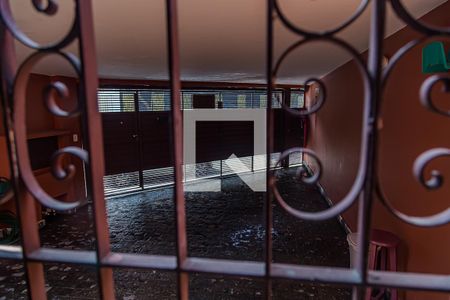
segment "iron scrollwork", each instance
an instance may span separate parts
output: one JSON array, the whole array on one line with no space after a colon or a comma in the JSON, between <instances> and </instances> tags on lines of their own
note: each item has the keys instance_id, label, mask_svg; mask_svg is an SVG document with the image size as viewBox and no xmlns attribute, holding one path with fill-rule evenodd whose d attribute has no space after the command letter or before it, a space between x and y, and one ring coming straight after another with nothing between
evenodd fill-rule
<instances>
[{"instance_id":1,"label":"iron scrollwork","mask_svg":"<svg viewBox=\"0 0 450 300\"><path fill-rule=\"evenodd\" d=\"M381 89L385 88L393 69L404 56L413 49L434 36L450 37L450 28L440 28L426 24L414 18L403 5L400 0L391 0L392 7L398 16L408 25L416 31L417 31L425 36L410 41L395 53L384 71ZM441 188L443 184L443 177L439 170L432 170L430 173L430 178L426 180L425 170L427 165L437 158L450 156L450 149L446 148L433 148L425 151L416 158L412 170L413 174L416 179L425 189L434 190ZM440 212L430 216L421 217L408 215L396 209L391 203L382 188L379 176L377 176L375 191L376 194L385 207L394 215L401 220L412 225L424 227L432 227L444 225L450 222L450 207ZM439 83L443 84L442 92L446 93L450 93L450 76L441 74L439 75L432 75L425 79L420 88L420 95L419 99L422 106L426 108L432 112L446 117L450 117L450 111L441 109L434 103L431 95L434 87Z\"/></svg>"},{"instance_id":2,"label":"iron scrollwork","mask_svg":"<svg viewBox=\"0 0 450 300\"><path fill-rule=\"evenodd\" d=\"M318 212L307 212L298 210L291 207L286 203L277 188L275 176L272 176L270 183L273 187L273 192L275 197L278 202L287 212L296 217L307 220L324 220L337 216L350 207L358 197L364 185L365 176L367 172L368 148L368 134L370 126L370 117L369 119L371 101L370 96L373 82L367 69L358 51L345 41L335 36L350 25L364 12L368 5L369 1L362 1L354 14L340 25L336 28L322 32L315 32L302 29L295 25L284 15L278 2L275 0L274 5L275 11L279 17L284 26L297 35L301 36L302 38L287 48L280 56L276 62L273 71L273 80L275 80L284 60L295 50L308 43L320 41L326 42L335 45L349 53L356 63L364 83L364 100L363 117L359 163L357 176L350 190L344 198L331 208ZM290 114L296 116L308 116L319 111L326 101L327 94L326 87L322 80L316 78L312 78L305 81L304 85L307 86L313 84L317 85L321 92L318 100L306 111L299 111L291 108L284 104L281 107ZM290 155L295 152L301 152L311 157L315 161L318 168L313 176L308 179L302 179L305 183L312 184L317 184L322 173L320 159L315 152L309 149L301 148L290 148L283 152L277 162L277 166Z\"/></svg>"},{"instance_id":3,"label":"iron scrollwork","mask_svg":"<svg viewBox=\"0 0 450 300\"><path fill-rule=\"evenodd\" d=\"M29 192L44 206L59 211L69 210L77 207L84 202L80 200L72 202L63 202L50 196L40 185L35 176L31 167L27 141L26 110L26 93L29 77L34 66L44 58L54 54L61 57L71 65L79 78L81 74L81 68L79 60L74 54L64 52L63 49L77 38L78 19L75 12L74 20L68 33L59 41L53 44L41 45L26 35L15 22L6 0L0 0L0 17L4 25L17 40L29 48L36 50L19 67L15 75L13 89L13 125L17 155L17 162L21 177ZM72 164L64 163L62 157L69 155L77 158L85 163L89 163L88 152L81 148L72 146L59 149L51 159L51 171L54 177L59 180L67 180L73 178L77 168ZM70 97L69 90L63 82L58 81L49 84L43 91L44 104L52 115L57 117L72 118L81 114L79 104L73 111L66 111L57 104L56 95L62 102ZM56 1L50 0L46 1L38 0L33 0L32 4L38 12L51 16L57 13L58 5Z\"/></svg>"},{"instance_id":4,"label":"iron scrollwork","mask_svg":"<svg viewBox=\"0 0 450 300\"><path fill-rule=\"evenodd\" d=\"M450 28L440 28L430 25L424 23L420 21L413 17L404 4L402 4L401 0L390 0L392 6L397 16L401 18L404 22L415 30L427 36L440 35L450 35Z\"/></svg>"},{"instance_id":5,"label":"iron scrollwork","mask_svg":"<svg viewBox=\"0 0 450 300\"><path fill-rule=\"evenodd\" d=\"M46 50L49 51L57 51L64 48L74 41L77 36L78 22L76 16L69 31L62 39L54 43L46 45L42 45L32 39L23 32L16 23L7 3L8 0L0 0L0 17L3 23L17 40L29 48L42 51ZM32 0L33 5L37 10L39 12L51 16L56 14L58 10L58 4L53 0L48 0L46 6L42 0Z\"/></svg>"},{"instance_id":6,"label":"iron scrollwork","mask_svg":"<svg viewBox=\"0 0 450 300\"><path fill-rule=\"evenodd\" d=\"M350 25L361 16L368 6L370 1L368 0L362 0L356 10L351 17L346 20L340 25L335 28L321 32L316 32L304 29L297 26L289 20L281 8L280 3L279 5L279 0L273 0L275 12L282 22L284 26L294 33L300 36L304 36L305 38L314 37L323 37L332 36L348 27Z\"/></svg>"},{"instance_id":7,"label":"iron scrollwork","mask_svg":"<svg viewBox=\"0 0 450 300\"><path fill-rule=\"evenodd\" d=\"M339 46L349 53L357 64L364 80L365 90L361 145L361 151L357 176L348 194L334 206L324 211L314 213L299 211L289 206L283 199L276 186L276 178L272 176L271 183L273 187L275 198L285 210L296 217L308 220L322 220L334 217L341 213L353 204L362 190L367 170L366 166L368 146L368 137L373 120L369 116L369 109L371 102L372 79L359 54L353 47L334 35L351 25L366 9L369 1L362 1L353 15L336 28L320 32L311 31L299 27L289 20L283 12L278 1L274 0L274 10L284 26L292 32L302 37L300 41L293 44L284 51L276 62L273 73L274 80L283 62L290 53L301 46L312 41L325 41ZM436 170L432 171L430 180L424 180L424 168L431 160L441 156L448 156L450 149L430 149L417 158L413 172L418 181L428 189L438 189L442 183L442 175ZM433 216L422 218L408 216L396 210L386 199L378 180L376 180L375 192L392 213L404 221L413 224L421 226L435 226L445 224L450 221L450 208ZM433 35L448 36L450 32L450 28L439 28L417 21L413 17L399 0L391 0L392 7L398 16L408 25L428 37ZM438 108L431 99L431 90L439 82L444 83L444 92L450 92L450 78L445 75L434 75L425 80L421 88L420 97L421 104L434 112L446 116L450 116L450 112ZM419 38L408 43L396 52L383 72L381 87L383 89L395 65L405 54L425 40L427 38ZM290 108L283 103L282 108L294 116L306 116L317 112L326 101L326 88L322 81L314 78L306 81L305 85L316 83L323 92L321 97L308 111L298 111ZM319 180L322 173L320 159L315 152L309 149L297 148L291 148L282 153L276 165L278 165L291 154L295 152L301 152L312 158L316 163L319 170L305 183L316 184Z\"/></svg>"},{"instance_id":8,"label":"iron scrollwork","mask_svg":"<svg viewBox=\"0 0 450 300\"><path fill-rule=\"evenodd\" d=\"M14 259L23 259L27 268L35 272L28 278L30 295L37 299L45 298L44 277L41 261L53 262L82 263L98 268L101 299L114 299L112 267L159 269L178 272L179 278L178 286L180 298L189 298L189 274L200 272L263 278L267 280L267 299L271 294L271 280L275 278L294 279L312 283L335 283L355 287L367 287L380 286L448 291L448 276L400 273L392 274L382 271L367 270L364 258L369 237L367 233L370 225L370 205L373 189L382 195L379 183L373 187L372 183L376 174L376 153L375 123L379 96L391 71L398 60L423 39L416 40L407 44L394 55L380 80L379 59L383 44L376 41L383 38L383 32L376 25L383 27L385 14L384 0L374 1L375 20L371 35L376 52L370 59L368 68L357 50L336 35L355 22L366 10L369 0L362 0L355 13L336 28L320 32L308 31L293 24L283 13L278 0L268 0L269 13L275 12L285 27L302 38L283 53L268 74L268 95L273 87L273 83L284 60L292 51L309 42L322 41L336 45L349 53L356 63L364 84L363 114L360 147L359 165L356 178L348 194L336 205L324 211L311 213L294 209L285 202L277 189L275 176L271 172L268 164L269 191L273 191L277 200L286 211L298 218L317 221L331 218L346 210L363 193L360 219L360 236L366 243L360 243L360 259L357 268L358 272L336 268L274 263L271 254L271 234L266 234L266 259L265 263L219 260L188 257L185 212L185 204L181 181L182 147L182 135L180 130L181 110L174 109L174 159L177 167L175 185L177 209L177 257L111 253L103 192L102 181L103 159L101 120L95 105L96 82L95 57L92 29L92 10L86 6L87 0L73 0L77 7L73 24L66 36L54 44L41 45L24 34L17 26L9 10L8 0L0 0L0 17L4 25L16 39L36 52L27 58L14 77L13 93L14 103L14 145L18 151L17 159L13 163L13 168L19 168L22 181L37 200L47 206L60 210L65 210L78 206L79 202L63 203L47 195L38 184L30 167L26 138L25 89L33 66L47 55L57 55L68 61L80 78L79 106L68 112L57 103L69 98L69 89L61 82L54 82L43 90L45 104L53 115L66 118L82 115L85 127L86 150L76 147L67 147L59 150L53 155L51 170L56 179L71 179L75 172L75 166L63 164L63 156L72 155L87 164L88 193L94 198L92 202L96 241L95 259L85 252L59 249L40 248L38 233L23 245L23 251L16 253ZM179 105L180 78L178 57L179 53L177 27L176 0L167 0L168 12L167 16L169 43L168 47L173 108ZM450 149L434 148L426 151L417 158L413 168L416 179L427 189L439 189L443 183L443 175L435 169L426 175L429 163L438 158L450 156ZM426 36L437 35L449 36L450 29L435 28L414 20L399 0L390 0L395 12L409 25ZM432 76L422 84L421 103L434 112L448 117L448 112L437 107L431 99L431 90L439 83L444 83L445 93L449 90L449 79L443 76ZM406 222L421 226L435 226L448 223L450 213L448 209L434 216L420 218L408 216L397 211L387 202L385 197L381 197L392 213ZM305 184L316 184L322 175L322 164L317 154L310 149L292 148L281 153L278 165L292 153L301 152L311 158L317 166L316 172L310 177L299 177ZM283 105L283 109L294 116L307 116L319 111L326 102L327 91L323 80L312 78L304 84L316 84L322 91L321 97L309 110L300 112ZM47 15L54 15L58 9L57 0L32 0L32 4L38 11ZM80 63L76 57L62 50L78 37L80 41ZM268 13L268 40L272 43L272 15ZM267 200L266 221L271 219L272 203ZM268 42L268 67L272 67L272 47ZM268 221L267 232L271 232L272 224ZM24 202L33 203L28 194ZM268 141L272 140L273 134L269 132ZM25 219L21 225L29 225ZM100 144L92 147L97 140Z\"/></svg>"}]
</instances>

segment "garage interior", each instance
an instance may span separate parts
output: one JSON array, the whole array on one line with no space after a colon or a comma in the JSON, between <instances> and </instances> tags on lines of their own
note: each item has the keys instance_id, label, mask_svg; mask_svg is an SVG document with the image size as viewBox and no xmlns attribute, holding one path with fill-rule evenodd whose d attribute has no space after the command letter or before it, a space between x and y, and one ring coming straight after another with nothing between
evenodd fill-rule
<instances>
[{"instance_id":1,"label":"garage interior","mask_svg":"<svg viewBox=\"0 0 450 300\"><path fill-rule=\"evenodd\" d=\"M363 191L342 211L327 219L304 219L294 214L299 211L318 215L342 204L360 178L364 140L363 123L367 85L358 61L369 64L372 6L368 5L353 23L333 35L351 45L359 57L326 39L318 38L291 51L280 66L269 92L266 71L266 7L257 0L178 0L180 67L180 109L184 124L191 111L261 114L267 122L266 112L270 111L272 127L261 127L251 118L227 121L206 117L195 122L195 135L183 135L182 145L194 144L195 163L183 157L182 174L188 257L263 264L267 258L267 218L271 218L271 259L273 263L348 269L357 267L357 234L361 229ZM56 151L68 147L87 148L87 120L82 116L67 118L55 115L48 106L48 94L62 110L75 111L80 104L82 81L68 62L51 53L34 66L29 76L25 93L26 136L31 173L44 191L63 205L61 210L47 207L35 198L33 206L37 219L41 248L98 252L95 205L90 197L91 181L99 180L103 188L109 244L113 253L179 257L179 251L174 141L173 87L169 70L166 1L92 1L98 80L96 103L100 115L104 166L101 178L92 178L85 163L74 156L64 156L62 164L78 170L69 179L57 179L52 164ZM429 149L450 147L444 131L450 128L448 117L433 112L448 107L448 70L424 73L422 67L425 47L434 41L442 45L450 66L450 40L448 32L423 39L400 58L396 56L402 47L424 35L398 17L390 2L385 0L387 9L382 52L383 68L395 62L381 93L382 104L379 118L375 120L378 136L375 178L382 191L374 190L368 218L372 245L380 240L388 245L385 253L377 243L374 266L370 267L371 253L367 251L369 269L410 274L427 274L440 277L439 287L411 287L410 282L398 289L381 284L364 293L363 299L448 299L450 290L441 287L450 281L450 220L434 226L409 224L394 214L392 207L402 214L425 219L429 216L448 215L450 186L446 181L450 164L447 157L439 157L424 169L425 184L419 182L412 171L419 156ZM135 263L133 267L112 267L115 299L351 299L357 289L334 278L327 282L313 279L295 280L288 275L270 279L271 291L268 296L266 277L233 275L219 272L189 271L188 298L181 296L179 272L149 267ZM10 256L8 251L25 247L17 204L21 197L9 191L14 189L6 117L9 112L1 105L0 151L0 300L33 298L26 264L34 261ZM49 258L42 263L47 299L107 299L101 288L102 277L96 264L56 262ZM296 26L320 32L338 26L363 7L364 1L310 1L278 0L279 6ZM36 12L30 0L10 1L12 14L22 31L44 45L65 36L73 23L75 1L59 1L57 13L51 16ZM446 29L450 28L450 2L443 0L403 0L403 4L416 21ZM286 28L279 16L273 18L273 52L276 59L299 38ZM422 104L423 83L436 73L446 77L431 92L434 107L430 111ZM33 52L16 40L14 44L18 67ZM255 153L259 132L263 132L264 148L273 152ZM265 176L273 174L277 194L269 197L267 190L272 181ZM81 55L75 41L63 50ZM49 89L55 83L64 85L67 93ZM217 191L210 190L213 183L219 183ZM425 188L437 180L436 188Z\"/></svg>"}]
</instances>

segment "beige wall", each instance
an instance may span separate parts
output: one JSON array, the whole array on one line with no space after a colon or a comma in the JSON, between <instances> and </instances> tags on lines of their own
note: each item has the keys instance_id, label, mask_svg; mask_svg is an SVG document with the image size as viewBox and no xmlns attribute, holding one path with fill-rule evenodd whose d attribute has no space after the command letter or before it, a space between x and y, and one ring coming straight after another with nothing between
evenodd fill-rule
<instances>
[{"instance_id":1,"label":"beige wall","mask_svg":"<svg viewBox=\"0 0 450 300\"><path fill-rule=\"evenodd\" d=\"M421 216L433 214L443 210L450 206L450 158L439 159L430 164L442 171L445 178L443 188L433 191L427 191L416 181L412 174L412 167L415 159L425 150L436 147L450 147L448 135L450 131L450 119L430 112L419 103L419 90L422 83L427 76L421 73L421 45L409 53L399 62L386 87L383 97L382 117L384 126L380 131L378 168L383 189L394 206L405 213ZM362 115L363 89L361 77L354 62L349 62L323 78L328 93L325 105L311 120L312 125L309 146L318 153L324 167L321 183L332 200L336 203L346 195L355 179L359 156ZM377 198L373 207L372 225L376 228L381 228L396 233L404 242L400 250L400 270L412 272L431 272L443 274L450 274L450 224L434 228L421 228L409 225L397 219L381 205ZM419 35L406 27L394 35L385 40L385 55L390 57L403 45ZM436 25L450 26L450 3L448 2L426 15L423 19ZM406 299L449 299L449 295L441 294L409 292ZM357 208L355 204L342 215L353 230L357 230ZM435 101L445 109L449 108L450 94L440 93L438 88L433 94ZM450 45L447 41L447 50Z\"/></svg>"}]
</instances>

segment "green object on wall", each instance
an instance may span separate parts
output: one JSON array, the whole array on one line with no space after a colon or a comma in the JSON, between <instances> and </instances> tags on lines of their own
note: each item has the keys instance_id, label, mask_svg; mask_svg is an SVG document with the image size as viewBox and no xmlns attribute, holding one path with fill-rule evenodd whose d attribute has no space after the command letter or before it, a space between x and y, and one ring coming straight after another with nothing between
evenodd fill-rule
<instances>
[{"instance_id":1,"label":"green object on wall","mask_svg":"<svg viewBox=\"0 0 450 300\"><path fill-rule=\"evenodd\" d=\"M422 51L422 72L427 73L446 72L450 70L450 52L448 57L445 52L443 42L432 42L424 47Z\"/></svg>"}]
</instances>

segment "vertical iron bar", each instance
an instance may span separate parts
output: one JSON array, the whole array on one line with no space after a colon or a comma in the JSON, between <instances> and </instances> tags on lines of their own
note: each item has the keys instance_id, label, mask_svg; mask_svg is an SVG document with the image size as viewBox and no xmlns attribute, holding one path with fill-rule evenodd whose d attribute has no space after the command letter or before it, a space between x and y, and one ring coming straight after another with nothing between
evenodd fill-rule
<instances>
[{"instance_id":1,"label":"vertical iron bar","mask_svg":"<svg viewBox=\"0 0 450 300\"><path fill-rule=\"evenodd\" d=\"M142 190L144 189L144 182L143 171L144 167L143 158L144 160L143 151L143 146L142 135L143 137L141 126L141 119L139 103L139 96L138 91L135 91L134 94L135 117L135 121L136 136L134 137L136 140L136 144L138 152L138 168L139 184Z\"/></svg>"},{"instance_id":2,"label":"vertical iron bar","mask_svg":"<svg viewBox=\"0 0 450 300\"><path fill-rule=\"evenodd\" d=\"M93 205L93 211L96 241L96 251L98 267L99 284L101 297L108 300L115 299L114 292L114 285L112 268L102 266L102 262L110 253L110 244L103 184L104 168L104 158L102 130L101 116L98 108L97 95L98 82L94 32L92 6L91 1L81 0L77 2L77 15L79 19L79 36L80 56L82 68L82 78L80 78L81 91L82 93L80 102L83 107L83 120L86 126L86 146L89 152L89 162L86 173L89 173L90 188L89 190Z\"/></svg>"},{"instance_id":3,"label":"vertical iron bar","mask_svg":"<svg viewBox=\"0 0 450 300\"><path fill-rule=\"evenodd\" d=\"M166 0L167 10L168 51L169 74L171 90L172 114L173 159L174 167L174 192L175 206L177 243L176 241L177 253L178 298L184 300L189 298L189 280L188 273L183 272L182 268L187 256L187 243L186 226L185 201L182 181L183 177L182 169L183 159L182 112L180 102L180 91L181 89L180 78L179 48L178 29L177 0Z\"/></svg>"},{"instance_id":4,"label":"vertical iron bar","mask_svg":"<svg viewBox=\"0 0 450 300\"><path fill-rule=\"evenodd\" d=\"M18 186L18 197L19 203L18 207L20 211L19 215L21 227L21 236L23 248L24 262L27 274L28 287L30 288L28 295L32 299L46 299L45 280L42 263L29 261L27 257L33 252L40 248L40 241L36 207L36 201L27 189L20 179Z\"/></svg>"},{"instance_id":5,"label":"vertical iron bar","mask_svg":"<svg viewBox=\"0 0 450 300\"><path fill-rule=\"evenodd\" d=\"M181 90L180 89L181 99L181 110L189 109L185 106L187 105L185 99L185 92ZM183 181L181 182L185 183L186 181L186 164L182 164L183 177Z\"/></svg>"},{"instance_id":6,"label":"vertical iron bar","mask_svg":"<svg viewBox=\"0 0 450 300\"><path fill-rule=\"evenodd\" d=\"M363 287L367 287L367 257L370 241L371 212L376 174L377 142L377 131L376 122L379 112L379 104L382 96L381 91L381 86L382 66L381 62L383 54L383 44L385 29L386 5L386 0L377 0L372 2L373 6L371 18L371 29L369 51L368 70L371 76L372 83L371 87L370 100L369 131L367 165L367 174L365 180L364 189L360 198L359 212L358 215L359 245L357 261L357 269L362 279ZM365 288L353 288L357 299L364 299L366 292ZM369 294L371 289L366 289Z\"/></svg>"},{"instance_id":7,"label":"vertical iron bar","mask_svg":"<svg viewBox=\"0 0 450 300\"><path fill-rule=\"evenodd\" d=\"M38 250L40 246L35 200L27 190L22 181L17 166L17 156L15 144L14 126L12 117L13 91L14 79L17 71L15 50L13 37L4 24L0 22L0 40L1 54L0 61L1 73L0 73L3 120L9 160L11 182L15 197L16 208L16 212L20 222L21 234L21 241L23 252L23 262L25 269L27 281L28 295L30 299L46 299L45 281L42 263L29 261L28 256L34 251ZM6 9L10 10L9 5L9 1L6 1ZM18 124L24 126L24 124Z\"/></svg>"},{"instance_id":8,"label":"vertical iron bar","mask_svg":"<svg viewBox=\"0 0 450 300\"><path fill-rule=\"evenodd\" d=\"M266 132L267 136L266 145L266 183L265 212L265 274L266 286L265 295L266 299L271 299L272 289L271 271L272 255L272 191L271 180L272 176L270 167L271 163L271 154L273 151L273 118L272 103L273 81L272 71L273 67L273 20L272 16L274 11L273 0L268 0L267 3L267 60L266 62L267 90L266 121Z\"/></svg>"},{"instance_id":9,"label":"vertical iron bar","mask_svg":"<svg viewBox=\"0 0 450 300\"><path fill-rule=\"evenodd\" d=\"M280 112L282 114L281 117L283 118L283 122L281 124L281 128L280 130L282 134L281 136L282 140L283 149L287 149L288 147L288 139L287 134L289 129L289 125L287 119L288 115L289 117L289 112L283 109L283 105ZM286 105L287 107L291 107L291 93L290 89L285 88L282 92L282 104ZM290 155L287 158L282 161L282 167L285 168L289 168Z\"/></svg>"}]
</instances>

